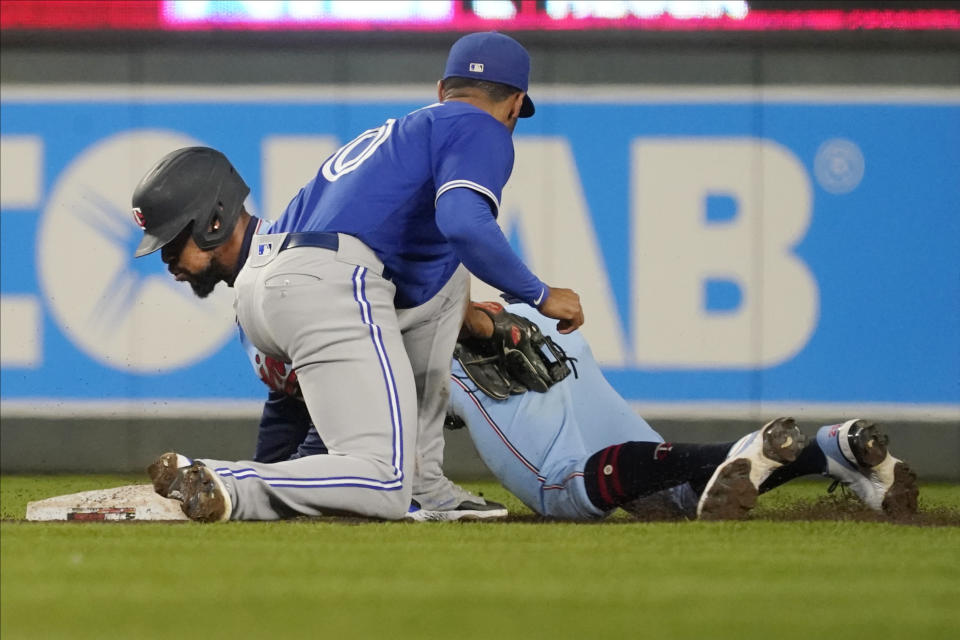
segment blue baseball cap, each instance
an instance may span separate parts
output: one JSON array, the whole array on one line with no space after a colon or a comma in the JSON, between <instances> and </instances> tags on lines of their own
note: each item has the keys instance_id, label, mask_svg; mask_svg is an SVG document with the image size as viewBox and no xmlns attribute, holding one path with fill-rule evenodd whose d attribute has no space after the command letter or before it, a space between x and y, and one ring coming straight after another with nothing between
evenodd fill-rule
<instances>
[{"instance_id":1,"label":"blue baseball cap","mask_svg":"<svg viewBox=\"0 0 960 640\"><path fill-rule=\"evenodd\" d=\"M461 77L505 84L526 92L528 88L530 65L530 56L524 47L511 37L495 31L473 33L462 37L453 44L449 53L443 78ZM525 94L519 117L530 117L535 113L535 106L529 96Z\"/></svg>"}]
</instances>

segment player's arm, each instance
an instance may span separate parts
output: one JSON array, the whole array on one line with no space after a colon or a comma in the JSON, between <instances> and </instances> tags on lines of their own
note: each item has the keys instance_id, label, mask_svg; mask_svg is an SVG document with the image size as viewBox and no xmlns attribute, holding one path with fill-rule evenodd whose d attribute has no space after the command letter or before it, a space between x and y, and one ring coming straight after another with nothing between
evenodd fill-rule
<instances>
[{"instance_id":1,"label":"player's arm","mask_svg":"<svg viewBox=\"0 0 960 640\"><path fill-rule=\"evenodd\" d=\"M443 193L437 200L436 220L438 227L450 243L465 266L482 280L533 306L539 306L546 297L548 287L533 274L513 251L497 224L489 203L485 196L470 188L454 188Z\"/></svg>"},{"instance_id":2,"label":"player's arm","mask_svg":"<svg viewBox=\"0 0 960 640\"><path fill-rule=\"evenodd\" d=\"M583 324L584 318L578 295L570 289L549 287L533 274L514 252L496 222L489 200L478 192L469 188L455 188L444 192L438 199L436 219L438 227L453 247L463 264L477 277L513 297L539 309L545 316L559 320L558 329L563 333L571 332Z\"/></svg>"},{"instance_id":3,"label":"player's arm","mask_svg":"<svg viewBox=\"0 0 960 640\"><path fill-rule=\"evenodd\" d=\"M513 167L513 146L509 131L502 124L485 114L437 122L432 141L432 150L434 181L437 186L436 223L453 247L462 263L479 278L509 295L538 309L546 316L559 320L558 329L565 334L571 332L583 324L583 312L577 295L569 289L551 288L536 277L513 251L496 222L499 200Z\"/></svg>"}]
</instances>

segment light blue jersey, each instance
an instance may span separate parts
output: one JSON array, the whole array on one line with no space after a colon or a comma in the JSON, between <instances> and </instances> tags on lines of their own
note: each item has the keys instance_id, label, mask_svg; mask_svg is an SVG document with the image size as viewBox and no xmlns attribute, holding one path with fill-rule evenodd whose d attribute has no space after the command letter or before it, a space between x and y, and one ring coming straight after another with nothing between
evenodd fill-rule
<instances>
[{"instance_id":1,"label":"light blue jersey","mask_svg":"<svg viewBox=\"0 0 960 640\"><path fill-rule=\"evenodd\" d=\"M423 303L439 291L460 264L460 258L436 223L437 199L451 190L465 188L482 195L490 204L491 220L498 212L502 190L513 170L514 152L510 131L486 111L464 102L452 101L427 106L361 134L326 160L314 178L302 188L271 227L270 233L313 231L337 232L352 235L369 247L385 265L385 274L396 286L396 307L405 309ZM494 222L494 233L476 231L476 243L504 243ZM533 276L523 273L515 279L528 280Z\"/></svg>"},{"instance_id":2,"label":"light blue jersey","mask_svg":"<svg viewBox=\"0 0 960 640\"><path fill-rule=\"evenodd\" d=\"M538 514L565 519L602 518L606 514L593 505L587 497L583 479L583 469L588 458L601 449L627 441L663 442L663 438L646 423L606 381L587 344L578 331L564 336L556 331L556 322L541 315L527 305L515 304L507 307L508 311L532 320L576 361L576 377L572 374L543 393L529 392L498 401L476 389L457 361L452 365L450 412L464 420L481 458L506 488Z\"/></svg>"}]
</instances>

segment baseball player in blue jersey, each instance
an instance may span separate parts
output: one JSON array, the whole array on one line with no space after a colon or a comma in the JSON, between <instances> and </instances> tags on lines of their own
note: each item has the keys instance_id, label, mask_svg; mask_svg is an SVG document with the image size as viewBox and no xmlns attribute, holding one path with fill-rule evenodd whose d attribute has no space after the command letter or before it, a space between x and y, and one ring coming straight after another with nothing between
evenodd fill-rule
<instances>
[{"instance_id":1,"label":"baseball player in blue jersey","mask_svg":"<svg viewBox=\"0 0 960 640\"><path fill-rule=\"evenodd\" d=\"M520 261L495 222L501 193L513 167L512 132L519 118L532 116L535 107L527 94L530 58L519 42L494 32L465 35L452 46L435 103L362 133L331 156L273 224L249 218L241 204L248 190L225 159L197 149L181 150L165 157L143 178L133 197L135 216L146 232L136 256L158 251L176 278L189 282L198 295L207 295L220 280L235 288L237 318L245 339L272 360L291 364L308 410L329 454L271 463L251 461L191 460L175 454L163 455L150 469L159 491L181 495L186 515L197 520L262 520L337 511L390 519L402 518L412 505L430 514L464 511L477 518L506 511L458 488L442 474L442 435L450 362L468 296L468 269L488 283L537 308L567 334L584 323L579 298L572 290L547 286ZM182 169L198 157L210 159L208 168ZM184 172L194 181L184 187Z\"/></svg>"},{"instance_id":2,"label":"baseball player in blue jersey","mask_svg":"<svg viewBox=\"0 0 960 640\"><path fill-rule=\"evenodd\" d=\"M564 335L554 330L548 320L526 305L510 305L505 311L494 303L473 304L465 319L466 336L460 341L452 371L450 407L453 422L465 424L481 458L502 484L536 513L550 517L579 520L602 518L618 507L644 515L733 519L745 517L759 494L801 475L822 474L850 487L869 507L896 515L916 511L918 492L914 475L907 465L887 452L887 437L873 424L860 419L822 427L808 444L791 418L779 418L735 442L712 444L666 443L607 383L580 332ZM536 360L546 352L542 347L521 348L521 334L540 335L521 319L525 318L540 326L548 341L560 347L544 359L548 369L538 367ZM569 360L574 375L551 375L549 369ZM506 378L508 384L499 391L494 383ZM533 364L545 374L531 378ZM543 392L532 391L539 384Z\"/></svg>"}]
</instances>

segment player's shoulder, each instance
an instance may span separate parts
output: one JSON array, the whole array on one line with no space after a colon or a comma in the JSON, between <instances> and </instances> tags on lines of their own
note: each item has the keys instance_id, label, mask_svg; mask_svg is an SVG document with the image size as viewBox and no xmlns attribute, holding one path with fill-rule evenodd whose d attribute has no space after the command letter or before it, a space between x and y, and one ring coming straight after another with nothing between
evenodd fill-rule
<instances>
[{"instance_id":1,"label":"player's shoulder","mask_svg":"<svg viewBox=\"0 0 960 640\"><path fill-rule=\"evenodd\" d=\"M462 128L470 130L482 130L485 135L505 135L509 138L509 130L499 121L486 111L469 103L458 101L447 101L429 105L408 114L408 118L422 119L431 121L434 127L444 130L456 130Z\"/></svg>"}]
</instances>

